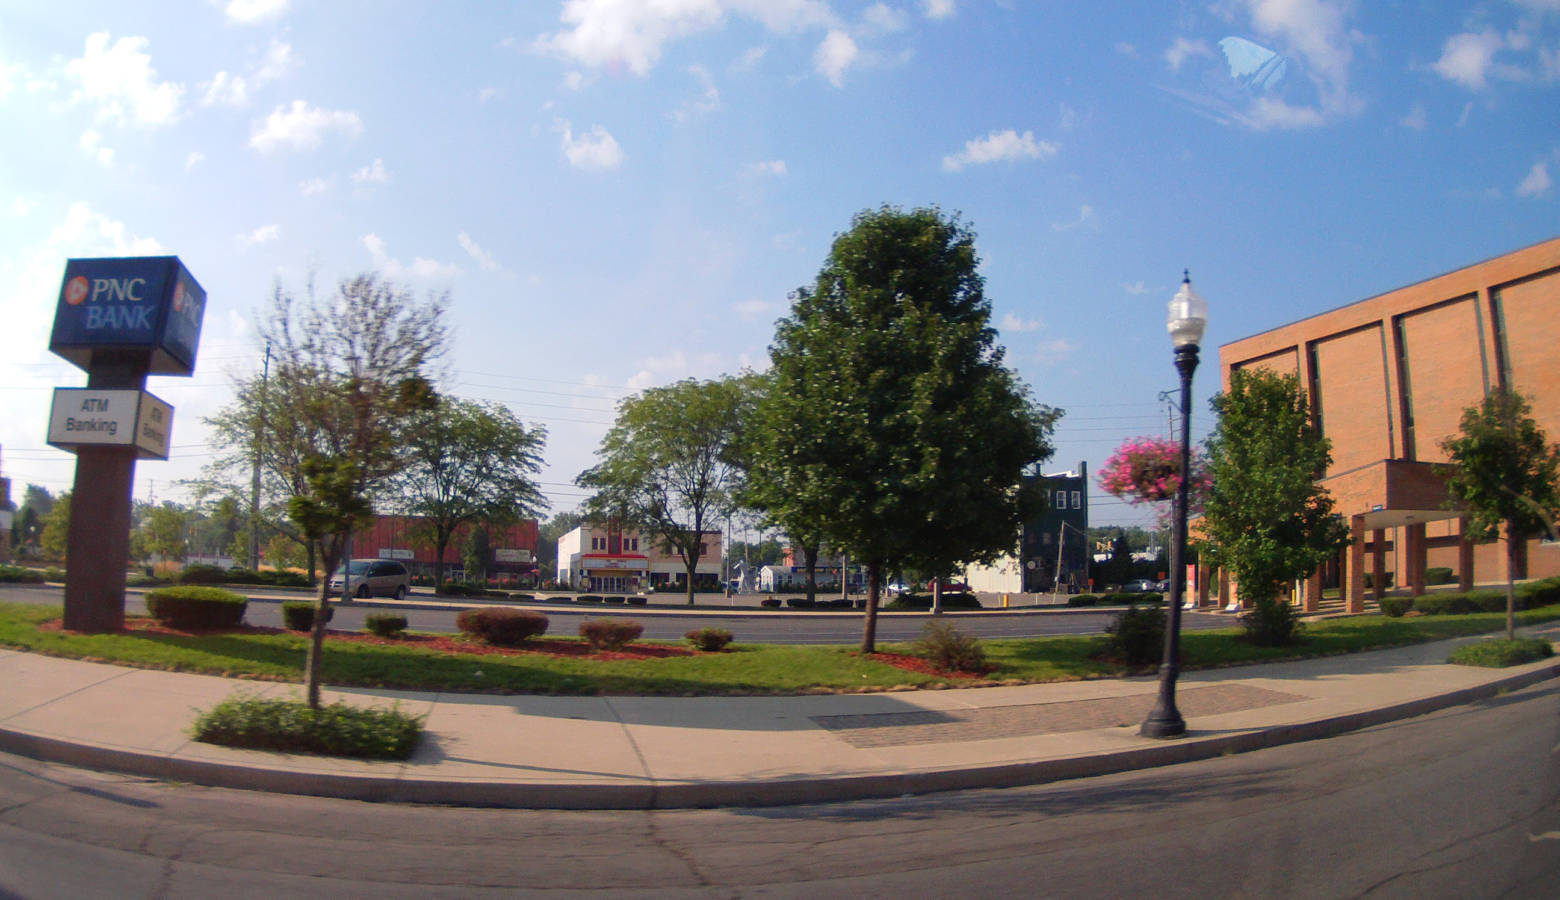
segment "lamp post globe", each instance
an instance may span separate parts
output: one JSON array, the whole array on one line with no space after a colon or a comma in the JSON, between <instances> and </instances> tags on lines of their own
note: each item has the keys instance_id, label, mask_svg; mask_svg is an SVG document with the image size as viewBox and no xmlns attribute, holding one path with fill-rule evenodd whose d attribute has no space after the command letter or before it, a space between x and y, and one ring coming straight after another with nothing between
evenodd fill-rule
<instances>
[{"instance_id":1,"label":"lamp post globe","mask_svg":"<svg viewBox=\"0 0 1560 900\"><path fill-rule=\"evenodd\" d=\"M1140 728L1140 735L1168 739L1185 734L1187 725L1176 706L1175 690L1179 669L1179 645L1181 609L1185 592L1185 569L1190 471L1190 424L1192 376L1198 364L1199 345L1205 331L1208 314L1207 302L1192 287L1188 271L1184 275L1181 286L1168 305L1167 328L1175 351L1175 364L1180 376L1180 397L1181 421L1179 478L1172 515L1174 535L1170 551L1170 596L1167 603L1164 654L1159 673L1159 689L1155 705Z\"/></svg>"}]
</instances>

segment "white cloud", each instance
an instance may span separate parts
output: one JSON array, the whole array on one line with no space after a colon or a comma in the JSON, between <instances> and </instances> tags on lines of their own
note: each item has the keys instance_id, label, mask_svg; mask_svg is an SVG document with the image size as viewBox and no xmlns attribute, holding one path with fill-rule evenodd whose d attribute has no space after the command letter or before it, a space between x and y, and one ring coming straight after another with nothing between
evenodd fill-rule
<instances>
[{"instance_id":1,"label":"white cloud","mask_svg":"<svg viewBox=\"0 0 1560 900\"><path fill-rule=\"evenodd\" d=\"M1454 35L1446 40L1441 57L1430 68L1445 78L1473 90L1481 90L1487 86L1488 79L1495 65L1495 54L1505 46L1505 39L1492 29L1477 33L1463 33Z\"/></svg>"},{"instance_id":2,"label":"white cloud","mask_svg":"<svg viewBox=\"0 0 1560 900\"><path fill-rule=\"evenodd\" d=\"M721 107L720 94L708 70L699 65L690 65L686 71L700 83L700 92L698 97L684 102L671 115L674 120L681 122L716 111Z\"/></svg>"},{"instance_id":3,"label":"white cloud","mask_svg":"<svg viewBox=\"0 0 1560 900\"><path fill-rule=\"evenodd\" d=\"M751 71L767 55L767 48L762 46L756 46L748 49L730 67L732 71L737 72Z\"/></svg>"},{"instance_id":4,"label":"white cloud","mask_svg":"<svg viewBox=\"0 0 1560 900\"><path fill-rule=\"evenodd\" d=\"M1041 364L1052 365L1062 362L1071 355L1075 348L1071 342L1063 338L1056 338L1041 342L1036 346L1035 360Z\"/></svg>"},{"instance_id":5,"label":"white cloud","mask_svg":"<svg viewBox=\"0 0 1560 900\"><path fill-rule=\"evenodd\" d=\"M1553 183L1545 161L1541 161L1534 164L1527 174L1517 187L1515 192L1518 197L1537 197L1543 195L1549 191Z\"/></svg>"},{"instance_id":6,"label":"white cloud","mask_svg":"<svg viewBox=\"0 0 1560 900\"><path fill-rule=\"evenodd\" d=\"M351 175L352 181L356 183L386 183L390 178L390 174L386 169L381 158L375 158L373 162L359 169Z\"/></svg>"},{"instance_id":7,"label":"white cloud","mask_svg":"<svg viewBox=\"0 0 1560 900\"><path fill-rule=\"evenodd\" d=\"M480 89L478 96L478 103L485 104L495 99L500 99L503 95L501 90L490 86Z\"/></svg>"},{"instance_id":8,"label":"white cloud","mask_svg":"<svg viewBox=\"0 0 1560 900\"><path fill-rule=\"evenodd\" d=\"M83 251L80 255L99 253L118 256L155 255L166 252L156 239L136 237L130 234L126 225L94 211L83 201L71 205L64 221L51 232L48 242L51 246Z\"/></svg>"},{"instance_id":9,"label":"white cloud","mask_svg":"<svg viewBox=\"0 0 1560 900\"><path fill-rule=\"evenodd\" d=\"M743 167L742 174L748 177L773 176L784 176L788 174L787 163L783 160L776 159L749 163Z\"/></svg>"},{"instance_id":10,"label":"white cloud","mask_svg":"<svg viewBox=\"0 0 1560 900\"><path fill-rule=\"evenodd\" d=\"M1347 0L1244 0L1250 10L1254 27L1261 35L1278 40L1288 53L1305 61L1318 92L1318 102L1313 115L1293 106L1266 98L1266 106L1260 103L1246 123L1254 127L1309 127L1356 114L1363 108L1363 103L1351 94L1349 85L1354 43L1362 39L1358 33L1347 26L1346 16L1352 7Z\"/></svg>"},{"instance_id":11,"label":"white cloud","mask_svg":"<svg viewBox=\"0 0 1560 900\"><path fill-rule=\"evenodd\" d=\"M575 136L569 122L563 121L558 124L563 152L570 165L580 169L604 171L618 168L624 160L624 154L614 137L601 125L594 125L589 132Z\"/></svg>"},{"instance_id":12,"label":"white cloud","mask_svg":"<svg viewBox=\"0 0 1560 900\"><path fill-rule=\"evenodd\" d=\"M942 20L953 16L956 11L955 0L922 0L921 7L926 18L933 20Z\"/></svg>"},{"instance_id":13,"label":"white cloud","mask_svg":"<svg viewBox=\"0 0 1560 900\"><path fill-rule=\"evenodd\" d=\"M1244 121L1250 126L1259 130L1265 130L1273 128L1288 129L1315 127L1324 124L1325 119L1321 109L1308 106L1295 106L1278 99L1270 97L1258 97L1244 116Z\"/></svg>"},{"instance_id":14,"label":"white cloud","mask_svg":"<svg viewBox=\"0 0 1560 900\"><path fill-rule=\"evenodd\" d=\"M184 167L186 171L190 170L204 161L205 155L200 151L194 150L187 155Z\"/></svg>"},{"instance_id":15,"label":"white cloud","mask_svg":"<svg viewBox=\"0 0 1560 900\"><path fill-rule=\"evenodd\" d=\"M273 242L279 238L280 232L280 225L272 224L258 227L249 233L238 235L238 241L247 246L251 246Z\"/></svg>"},{"instance_id":16,"label":"white cloud","mask_svg":"<svg viewBox=\"0 0 1560 900\"><path fill-rule=\"evenodd\" d=\"M1139 281L1128 283L1123 282L1122 287L1127 294L1135 296L1140 296L1146 293L1148 289L1144 281L1140 280Z\"/></svg>"},{"instance_id":17,"label":"white cloud","mask_svg":"<svg viewBox=\"0 0 1560 900\"><path fill-rule=\"evenodd\" d=\"M112 164L115 150L102 146L102 137L96 130L88 129L79 137L79 146L90 155L94 157L100 165L108 166Z\"/></svg>"},{"instance_id":18,"label":"white cloud","mask_svg":"<svg viewBox=\"0 0 1560 900\"><path fill-rule=\"evenodd\" d=\"M1136 46L1128 42L1122 41L1114 43L1113 48L1115 52L1121 55L1133 58L1138 57L1138 52Z\"/></svg>"},{"instance_id":19,"label":"white cloud","mask_svg":"<svg viewBox=\"0 0 1560 900\"><path fill-rule=\"evenodd\" d=\"M1001 132L992 131L988 136L967 141L963 150L958 153L943 157L942 166L945 171L956 172L969 165L979 165L1003 161L1014 162L1026 159L1047 159L1055 156L1059 149L1057 145L1047 140L1036 141L1031 130L1019 135L1013 128Z\"/></svg>"},{"instance_id":20,"label":"white cloud","mask_svg":"<svg viewBox=\"0 0 1560 900\"><path fill-rule=\"evenodd\" d=\"M1012 313L1004 314L999 324L999 330L1005 333L1018 333L1040 331L1043 327L1043 322L1037 319L1033 320L1026 320Z\"/></svg>"},{"instance_id":21,"label":"white cloud","mask_svg":"<svg viewBox=\"0 0 1560 900\"><path fill-rule=\"evenodd\" d=\"M1427 112L1423 103L1416 103L1400 121L1401 125L1414 131L1423 131L1427 126Z\"/></svg>"},{"instance_id":22,"label":"white cloud","mask_svg":"<svg viewBox=\"0 0 1560 900\"><path fill-rule=\"evenodd\" d=\"M815 69L826 78L837 88L842 86L844 73L856 60L859 55L859 49L853 39L842 30L830 30L817 49L814 56Z\"/></svg>"},{"instance_id":23,"label":"white cloud","mask_svg":"<svg viewBox=\"0 0 1560 900\"><path fill-rule=\"evenodd\" d=\"M577 92L580 91L594 80L586 76L581 72L577 70L573 70L565 74L563 84L566 89Z\"/></svg>"},{"instance_id":24,"label":"white cloud","mask_svg":"<svg viewBox=\"0 0 1560 900\"><path fill-rule=\"evenodd\" d=\"M248 101L248 90L246 82L242 76L232 75L225 71L219 71L210 82L205 84L205 92L201 102L205 106L221 105L239 107L246 105Z\"/></svg>"},{"instance_id":25,"label":"white cloud","mask_svg":"<svg viewBox=\"0 0 1560 900\"><path fill-rule=\"evenodd\" d=\"M300 182L300 193L305 197L318 195L330 190L333 184L333 178L317 177Z\"/></svg>"},{"instance_id":26,"label":"white cloud","mask_svg":"<svg viewBox=\"0 0 1560 900\"><path fill-rule=\"evenodd\" d=\"M252 24L276 17L285 11L289 0L231 0L226 4L225 13L230 21L242 24Z\"/></svg>"},{"instance_id":27,"label":"white cloud","mask_svg":"<svg viewBox=\"0 0 1560 900\"><path fill-rule=\"evenodd\" d=\"M15 198L12 207L12 214L18 218L26 216L33 210L33 204L23 197L19 196Z\"/></svg>"},{"instance_id":28,"label":"white cloud","mask_svg":"<svg viewBox=\"0 0 1560 900\"><path fill-rule=\"evenodd\" d=\"M184 87L179 83L158 81L148 54L143 52L149 42L145 37L124 37L109 46L110 34L105 31L88 35L83 56L66 63L66 75L78 84L73 98L97 104L99 117L148 127L169 124L177 120Z\"/></svg>"},{"instance_id":29,"label":"white cloud","mask_svg":"<svg viewBox=\"0 0 1560 900\"><path fill-rule=\"evenodd\" d=\"M1468 101L1464 106L1456 123L1456 127L1460 129L1466 126L1471 115L1474 105L1472 101Z\"/></svg>"},{"instance_id":30,"label":"white cloud","mask_svg":"<svg viewBox=\"0 0 1560 900\"><path fill-rule=\"evenodd\" d=\"M361 120L355 112L328 110L310 106L302 100L294 100L291 107L279 106L264 120L254 123L249 145L258 151L267 152L282 146L298 150L317 148L325 132L336 131L355 136L363 131Z\"/></svg>"},{"instance_id":31,"label":"white cloud","mask_svg":"<svg viewBox=\"0 0 1560 900\"><path fill-rule=\"evenodd\" d=\"M1171 71L1178 71L1187 59L1196 56L1213 57L1213 52L1205 41L1177 37L1165 52L1164 58Z\"/></svg>"},{"instance_id":32,"label":"white cloud","mask_svg":"<svg viewBox=\"0 0 1560 900\"><path fill-rule=\"evenodd\" d=\"M862 15L863 24L870 31L885 33L900 31L907 27L907 18L904 12L893 8L882 2L878 2L867 8Z\"/></svg>"},{"instance_id":33,"label":"white cloud","mask_svg":"<svg viewBox=\"0 0 1560 900\"><path fill-rule=\"evenodd\" d=\"M7 64L0 60L0 100L5 100L14 88L17 77L25 76L25 72L21 64Z\"/></svg>"},{"instance_id":34,"label":"white cloud","mask_svg":"<svg viewBox=\"0 0 1560 900\"><path fill-rule=\"evenodd\" d=\"M1090 205L1081 205L1077 219L1066 222L1053 223L1051 227L1053 231L1060 232L1070 231L1089 223L1094 220L1094 211Z\"/></svg>"},{"instance_id":35,"label":"white cloud","mask_svg":"<svg viewBox=\"0 0 1560 900\"><path fill-rule=\"evenodd\" d=\"M362 237L362 243L369 253L375 265L385 277L392 279L412 278L425 280L454 278L460 274L461 270L453 264L441 263L435 260L419 257L415 258L410 265L404 265L398 260L388 256L383 239L371 233Z\"/></svg>"},{"instance_id":36,"label":"white cloud","mask_svg":"<svg viewBox=\"0 0 1560 900\"><path fill-rule=\"evenodd\" d=\"M462 231L458 235L458 241L472 259L485 271L494 271L499 268L498 264L491 254L486 251L472 240L466 232Z\"/></svg>"},{"instance_id":37,"label":"white cloud","mask_svg":"<svg viewBox=\"0 0 1560 900\"><path fill-rule=\"evenodd\" d=\"M752 321L776 311L780 308L778 304L754 298L732 303L733 310L745 320Z\"/></svg>"},{"instance_id":38,"label":"white cloud","mask_svg":"<svg viewBox=\"0 0 1560 900\"><path fill-rule=\"evenodd\" d=\"M642 362L643 369L628 379L627 384L630 390L638 391L672 379L690 374L692 369L686 355L680 350L674 350L671 354L661 357L649 357Z\"/></svg>"},{"instance_id":39,"label":"white cloud","mask_svg":"<svg viewBox=\"0 0 1560 900\"><path fill-rule=\"evenodd\" d=\"M254 72L254 80L259 83L280 79L292 71L298 63L289 44L273 39L270 43L264 60Z\"/></svg>"}]
</instances>

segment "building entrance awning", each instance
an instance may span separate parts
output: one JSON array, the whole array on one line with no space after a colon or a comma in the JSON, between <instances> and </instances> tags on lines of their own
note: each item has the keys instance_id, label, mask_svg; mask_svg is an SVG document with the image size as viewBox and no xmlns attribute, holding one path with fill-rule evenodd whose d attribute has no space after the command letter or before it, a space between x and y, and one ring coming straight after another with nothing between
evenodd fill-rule
<instances>
[{"instance_id":1,"label":"building entrance awning","mask_svg":"<svg viewBox=\"0 0 1560 900\"><path fill-rule=\"evenodd\" d=\"M1448 464L1385 459L1330 476L1320 482L1334 497L1336 510L1346 518L1362 517L1365 530L1385 529L1458 518L1462 513L1453 506L1446 482L1451 468Z\"/></svg>"}]
</instances>

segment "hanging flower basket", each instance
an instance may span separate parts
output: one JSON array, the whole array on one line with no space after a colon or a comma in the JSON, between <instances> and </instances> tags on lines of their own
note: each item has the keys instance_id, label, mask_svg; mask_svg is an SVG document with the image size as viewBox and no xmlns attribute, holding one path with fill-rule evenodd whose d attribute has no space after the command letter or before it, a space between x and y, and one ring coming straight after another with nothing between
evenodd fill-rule
<instances>
[{"instance_id":1,"label":"hanging flower basket","mask_svg":"<svg viewBox=\"0 0 1560 900\"><path fill-rule=\"evenodd\" d=\"M1174 498L1180 482L1180 442L1158 437L1140 437L1129 440L1118 448L1107 461L1099 473L1099 483L1104 490L1133 504L1165 502ZM1209 485L1200 455L1193 451L1189 488L1194 495L1200 494Z\"/></svg>"}]
</instances>

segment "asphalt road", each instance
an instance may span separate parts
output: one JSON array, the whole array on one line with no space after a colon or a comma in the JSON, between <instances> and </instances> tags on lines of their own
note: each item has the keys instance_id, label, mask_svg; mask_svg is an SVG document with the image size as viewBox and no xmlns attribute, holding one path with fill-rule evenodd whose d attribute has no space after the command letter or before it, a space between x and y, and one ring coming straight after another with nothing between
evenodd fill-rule
<instances>
[{"instance_id":1,"label":"asphalt road","mask_svg":"<svg viewBox=\"0 0 1560 900\"><path fill-rule=\"evenodd\" d=\"M377 804L204 788L77 770L0 754L0 897L85 898L578 896L581 892L618 897L889 897L1211 897L1554 898L1560 881L1560 684L1552 681L1480 703L1325 740L1158 769L1032 787L769 809L585 812L464 809Z\"/></svg>"},{"instance_id":2,"label":"asphalt road","mask_svg":"<svg viewBox=\"0 0 1560 900\"><path fill-rule=\"evenodd\" d=\"M644 624L645 639L678 640L689 630L708 626L729 629L738 642L781 644L851 644L860 640L863 615L851 612L810 613L786 611L736 613L714 607L692 613L684 607L669 616L601 607L583 609L557 604L540 606L553 621L550 630L558 634L576 634L579 621L607 616L629 617ZM986 638L1101 633L1117 612L1074 611L1047 613L1006 613L993 610L977 614L945 616L962 630ZM914 640L932 616L916 613L882 613L878 620L878 639L887 642ZM406 615L411 630L455 633L454 610L395 606L394 610ZM245 619L255 626L281 627L281 596L262 594L252 597ZM363 600L337 609L331 627L346 630L362 630L366 614L393 608L389 604ZM63 589L50 587L0 586L0 601L63 604ZM1184 613L1183 628L1192 629L1231 627L1236 622L1231 616L1205 613ZM127 593L126 611L145 612L140 593ZM310 599L301 593L295 599Z\"/></svg>"}]
</instances>

